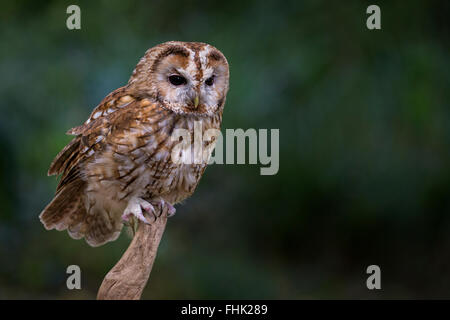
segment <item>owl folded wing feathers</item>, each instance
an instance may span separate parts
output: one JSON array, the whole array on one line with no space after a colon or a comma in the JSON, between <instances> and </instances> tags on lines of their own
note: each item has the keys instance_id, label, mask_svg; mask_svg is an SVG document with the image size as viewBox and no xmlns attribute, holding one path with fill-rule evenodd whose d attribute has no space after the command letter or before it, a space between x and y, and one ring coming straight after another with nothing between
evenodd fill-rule
<instances>
[{"instance_id":1,"label":"owl folded wing feathers","mask_svg":"<svg viewBox=\"0 0 450 320\"><path fill-rule=\"evenodd\" d=\"M123 88L119 88L105 98L93 112L87 121L82 125L69 130L68 134L77 135L55 158L48 171L48 175L62 174L54 198L40 214L40 219L46 229L55 229L60 230L69 229L69 234L75 238L80 238L87 232L83 229L88 228L85 221L87 214L83 197L86 187L86 181L81 177L84 166L91 158L100 154L104 148L107 140L114 140L116 132L120 133L139 117L144 117L143 112L152 113L156 109L148 99L139 99L127 94ZM111 239L107 238L105 234L111 234L111 230L106 230L103 237L96 236L101 240L91 240L90 245L99 245ZM72 231L76 226L76 231Z\"/></svg>"}]
</instances>

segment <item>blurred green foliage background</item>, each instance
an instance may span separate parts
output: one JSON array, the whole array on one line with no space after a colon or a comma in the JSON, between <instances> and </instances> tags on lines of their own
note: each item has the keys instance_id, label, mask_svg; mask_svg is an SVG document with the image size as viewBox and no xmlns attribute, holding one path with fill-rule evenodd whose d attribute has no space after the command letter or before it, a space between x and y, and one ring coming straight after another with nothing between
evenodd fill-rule
<instances>
[{"instance_id":1,"label":"blurred green foliage background","mask_svg":"<svg viewBox=\"0 0 450 320\"><path fill-rule=\"evenodd\" d=\"M241 298L450 298L450 152L450 71L449 57L450 7L449 1L221 1L3 1L0 11L0 151L0 298L77 299L94 297L103 278L127 247L131 238L124 232L118 241L93 249L84 242L71 239L66 232L45 231L37 216L52 197L58 180L45 174L52 159L71 138L63 133L83 122L105 95L126 83L136 63L148 48L167 40L200 41L214 45L226 55L230 64L230 89L224 114L223 128L280 128L280 172L274 176L259 176L259 165L211 165L193 197L178 207L177 215L170 219L144 297L148 299ZM369 291L366 287L366 268L373 263L382 267L382 291ZM366 27L366 6L375 3L381 7L382 31L369 31ZM67 291L65 268L74 263L82 269L82 290ZM71 3L81 6L82 30L71 31L66 28L66 9Z\"/></svg>"}]
</instances>

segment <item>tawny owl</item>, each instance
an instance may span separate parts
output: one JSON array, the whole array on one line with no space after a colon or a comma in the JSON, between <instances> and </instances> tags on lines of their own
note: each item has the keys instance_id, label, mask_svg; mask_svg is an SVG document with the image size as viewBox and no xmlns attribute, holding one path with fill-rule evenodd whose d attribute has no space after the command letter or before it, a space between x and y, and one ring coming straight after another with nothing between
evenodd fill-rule
<instances>
[{"instance_id":1,"label":"tawny owl","mask_svg":"<svg viewBox=\"0 0 450 320\"><path fill-rule=\"evenodd\" d=\"M149 223L145 215L154 211L154 204L165 206L170 215L175 211L173 205L189 197L194 191L206 167L205 161L190 164L172 160L172 150L178 140L170 138L176 129L187 129L193 138L194 123L199 120L202 131L220 128L223 110L228 89L229 75L228 63L224 55L211 45L193 42L172 42L161 44L148 50L137 65L127 85L112 92L97 106L84 124L67 132L76 136L55 158L48 171L49 175L62 174L54 198L41 213L40 218L46 229L67 230L72 237L78 239L84 237L90 246L99 246L118 237L125 222L131 217Z\"/></svg>"}]
</instances>

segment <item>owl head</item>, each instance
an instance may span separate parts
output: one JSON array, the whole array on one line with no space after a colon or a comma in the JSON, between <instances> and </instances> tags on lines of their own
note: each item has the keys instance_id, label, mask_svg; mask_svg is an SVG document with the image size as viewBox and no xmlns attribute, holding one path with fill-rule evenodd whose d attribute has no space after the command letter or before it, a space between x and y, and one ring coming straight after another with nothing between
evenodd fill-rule
<instances>
[{"instance_id":1,"label":"owl head","mask_svg":"<svg viewBox=\"0 0 450 320\"><path fill-rule=\"evenodd\" d=\"M202 116L212 116L218 112L222 112L229 85L229 70L228 63L225 57L219 50L212 46L204 43L170 41L149 49L134 70L128 84L129 88L142 95L148 95L159 102L165 108L179 114L190 114Z\"/></svg>"}]
</instances>

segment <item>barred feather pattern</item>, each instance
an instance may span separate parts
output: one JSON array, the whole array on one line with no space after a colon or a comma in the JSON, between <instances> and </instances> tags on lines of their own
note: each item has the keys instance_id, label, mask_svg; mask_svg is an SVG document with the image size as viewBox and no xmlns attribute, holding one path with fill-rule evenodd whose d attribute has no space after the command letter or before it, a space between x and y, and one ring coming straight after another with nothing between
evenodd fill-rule
<instances>
[{"instance_id":1,"label":"barred feather pattern","mask_svg":"<svg viewBox=\"0 0 450 320\"><path fill-rule=\"evenodd\" d=\"M123 87L109 96L92 114L88 121L82 126L71 129L69 133L78 135L62 151L56 158L49 170L49 174L62 174L55 199L42 213L41 219L47 228L61 230L67 227L71 236L78 239L85 236L88 243L94 246L117 239L123 224L120 217L130 197L137 196L147 199L162 198L171 204L175 204L189 197L195 189L207 164L176 164L171 160L172 149L177 142L170 138L175 129L187 129L194 138L194 121L202 122L202 131L220 128L221 114L211 117L189 116L178 115L147 99L139 99L127 94ZM69 204L59 211L65 199ZM71 216L66 212L77 212ZM208 147L205 141L204 148ZM49 212L55 213L49 216Z\"/></svg>"},{"instance_id":2,"label":"barred feather pattern","mask_svg":"<svg viewBox=\"0 0 450 320\"><path fill-rule=\"evenodd\" d=\"M77 240L84 237L90 246L99 246L118 237L123 226L121 216L131 198L138 197L149 201L162 200L173 205L192 195L206 167L206 163L183 164L172 161L172 150L180 142L171 138L175 130L184 129L189 132L193 143L195 122L201 122L202 135L208 129L220 129L223 108L228 87L228 64L222 54L216 49L208 45L199 43L169 42L150 49L139 63L127 85L112 92L95 108L85 123L68 131L74 138L55 158L48 171L48 175L61 175L55 197L39 216L46 229L68 230L69 235ZM181 89L167 83L167 72L176 72L188 77L193 72L192 78L188 79L192 85L191 91L201 96L203 103L192 105L192 93L185 91L176 96ZM218 84L207 88L203 85L206 77L211 77L213 71ZM212 152L209 142L205 141L202 147Z\"/></svg>"}]
</instances>

